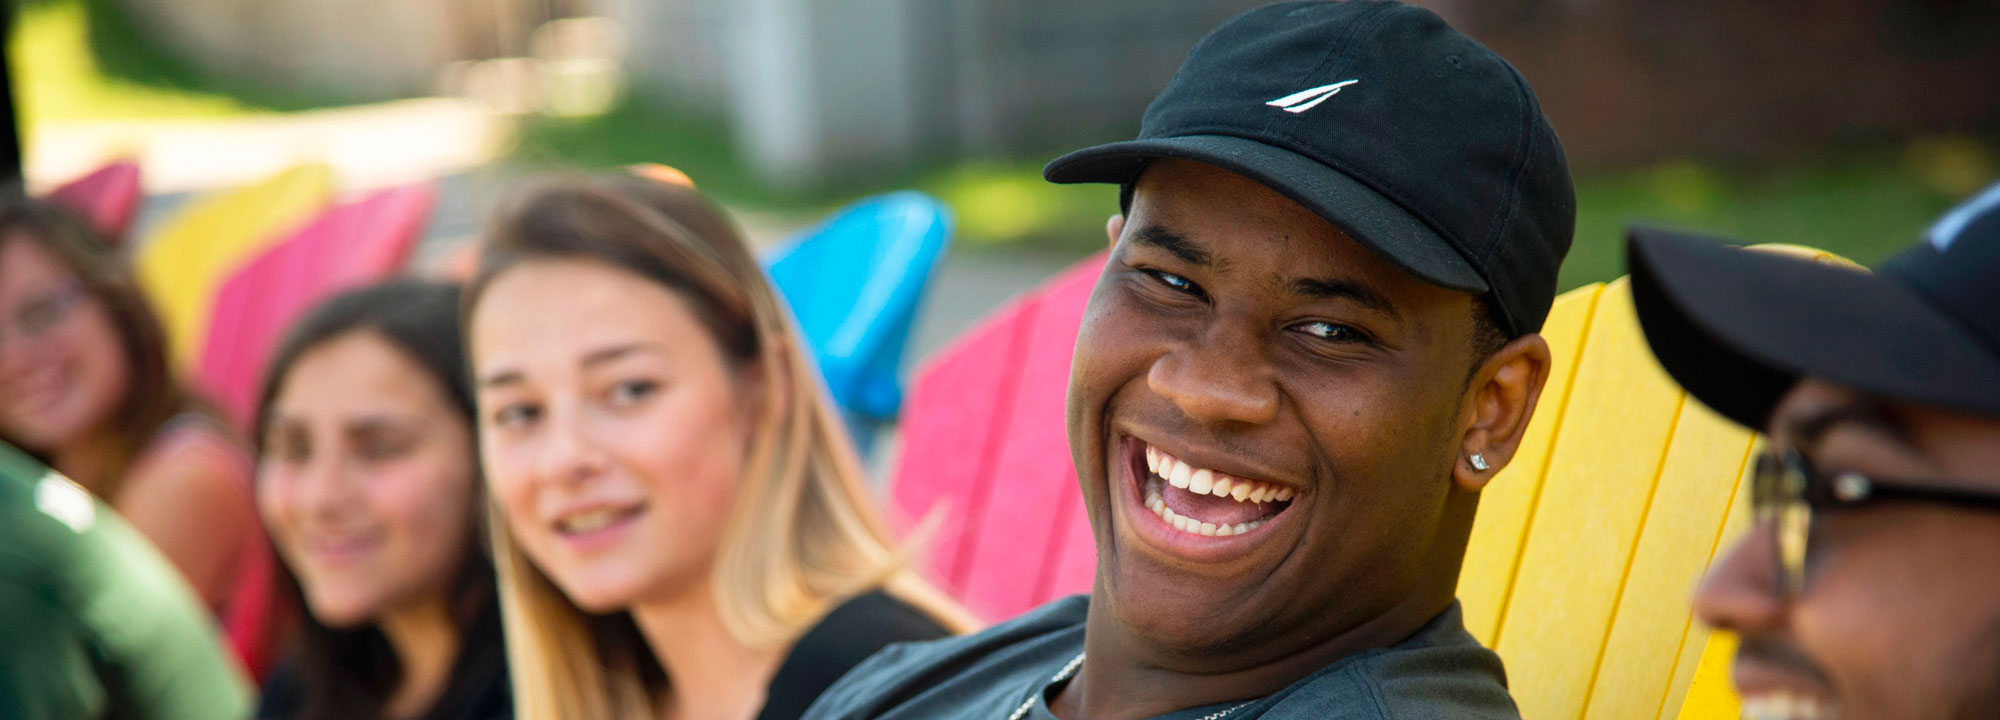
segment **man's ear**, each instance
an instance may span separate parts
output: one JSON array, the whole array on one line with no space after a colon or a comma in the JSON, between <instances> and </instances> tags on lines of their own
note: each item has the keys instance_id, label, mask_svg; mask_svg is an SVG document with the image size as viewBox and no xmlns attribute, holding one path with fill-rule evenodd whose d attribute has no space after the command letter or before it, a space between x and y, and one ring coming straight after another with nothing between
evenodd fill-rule
<instances>
[{"instance_id":1,"label":"man's ear","mask_svg":"<svg viewBox=\"0 0 2000 720\"><path fill-rule=\"evenodd\" d=\"M1125 223L1125 217L1121 214L1113 214L1108 220L1106 226L1106 230L1109 243L1109 247L1115 248L1120 237Z\"/></svg>"},{"instance_id":2,"label":"man's ear","mask_svg":"<svg viewBox=\"0 0 2000 720\"><path fill-rule=\"evenodd\" d=\"M1491 355L1476 371L1468 387L1461 412L1465 425L1452 475L1455 483L1465 490L1479 491L1512 460L1522 441L1550 372L1551 353L1544 339L1537 333L1516 338Z\"/></svg>"}]
</instances>

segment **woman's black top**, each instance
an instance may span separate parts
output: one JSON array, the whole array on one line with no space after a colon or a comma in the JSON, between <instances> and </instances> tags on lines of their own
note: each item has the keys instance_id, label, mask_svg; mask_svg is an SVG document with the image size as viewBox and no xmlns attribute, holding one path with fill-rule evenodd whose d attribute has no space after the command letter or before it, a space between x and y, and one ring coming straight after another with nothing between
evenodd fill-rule
<instances>
[{"instance_id":1,"label":"woman's black top","mask_svg":"<svg viewBox=\"0 0 2000 720\"><path fill-rule=\"evenodd\" d=\"M493 598L487 598L461 644L460 651L445 689L420 720L509 720L512 716L512 699L498 604ZM287 720L299 717L306 711L307 690L298 659L295 655L279 665L265 683L256 717L262 720Z\"/></svg>"},{"instance_id":2,"label":"woman's black top","mask_svg":"<svg viewBox=\"0 0 2000 720\"><path fill-rule=\"evenodd\" d=\"M914 607L881 591L877 590L856 597L837 607L797 641L769 684L766 702L757 720L793 720L800 718L817 697L848 671L879 650L894 643L929 640L945 637L952 634L935 619Z\"/></svg>"}]
</instances>

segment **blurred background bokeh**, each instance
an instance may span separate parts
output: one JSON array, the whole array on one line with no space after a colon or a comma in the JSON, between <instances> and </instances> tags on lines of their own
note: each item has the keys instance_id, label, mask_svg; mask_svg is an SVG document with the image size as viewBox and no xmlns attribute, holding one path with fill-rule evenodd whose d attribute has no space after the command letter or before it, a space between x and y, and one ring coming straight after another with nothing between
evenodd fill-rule
<instances>
[{"instance_id":1,"label":"blurred background bokeh","mask_svg":"<svg viewBox=\"0 0 2000 720\"><path fill-rule=\"evenodd\" d=\"M919 359L1006 297L1102 245L1103 218L1115 209L1115 189L1045 185L1039 164L1067 148L1132 136L1143 108L1203 32L1257 2L1246 0L1154 0L1118 3L1023 0L14 0L8 47L28 187L47 188L123 156L140 162L147 192L134 237L189 196L259 180L301 162L327 162L345 190L436 179L441 196L414 261L434 266L476 236L482 217L517 178L542 169L668 163L732 208L756 241L772 244L856 197L911 187L941 198L956 216L956 237L917 326L910 353ZM1515 63L1532 83L1564 140L1579 180L1578 239L1561 278L1565 288L1622 274L1620 227L1640 220L1767 242L1807 243L1869 263L1913 239L1925 221L2000 173L2000 4L1984 0L1834 0L1768 3L1619 0L1420 0Z\"/></svg>"}]
</instances>

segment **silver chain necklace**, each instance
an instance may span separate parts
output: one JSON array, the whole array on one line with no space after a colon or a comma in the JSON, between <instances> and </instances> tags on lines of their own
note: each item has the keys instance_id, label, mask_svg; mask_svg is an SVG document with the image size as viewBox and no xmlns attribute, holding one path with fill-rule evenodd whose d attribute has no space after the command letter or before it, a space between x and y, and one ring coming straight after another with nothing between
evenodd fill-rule
<instances>
[{"instance_id":1,"label":"silver chain necklace","mask_svg":"<svg viewBox=\"0 0 2000 720\"><path fill-rule=\"evenodd\" d=\"M1048 686L1070 679L1079 669L1085 658L1085 653L1080 652L1051 678L1040 686L1009 716L1006 720L1022 720L1032 708L1036 697L1045 692ZM1219 720L1249 705L1255 701L1248 701L1205 716L1197 720Z\"/></svg>"}]
</instances>

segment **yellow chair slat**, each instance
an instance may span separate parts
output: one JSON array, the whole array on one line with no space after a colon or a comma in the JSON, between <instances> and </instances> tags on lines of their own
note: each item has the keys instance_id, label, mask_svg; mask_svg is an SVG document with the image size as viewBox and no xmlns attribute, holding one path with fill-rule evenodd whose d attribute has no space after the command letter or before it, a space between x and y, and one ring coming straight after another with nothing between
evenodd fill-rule
<instances>
[{"instance_id":1,"label":"yellow chair slat","mask_svg":"<svg viewBox=\"0 0 2000 720\"><path fill-rule=\"evenodd\" d=\"M1508 664L1513 692L1525 718L1581 718L1653 491L1662 458L1672 436L1683 394L1654 362L1635 323L1626 280L1618 280L1601 292L1564 414L1568 421L1557 437L1516 575L1515 594L1503 616L1496 649Z\"/></svg>"},{"instance_id":2,"label":"yellow chair slat","mask_svg":"<svg viewBox=\"0 0 2000 720\"><path fill-rule=\"evenodd\" d=\"M1564 294L1554 305L1542 329L1553 354L1550 375L1539 402L1540 407L1511 463L1482 492L1458 587L1466 628L1483 643L1492 646L1512 587L1519 554L1543 479L1551 445L1564 419L1562 411L1566 403L1582 339L1586 337L1602 284L1593 284Z\"/></svg>"},{"instance_id":3,"label":"yellow chair slat","mask_svg":"<svg viewBox=\"0 0 2000 720\"><path fill-rule=\"evenodd\" d=\"M1728 633L1712 633L1697 661L1698 667L1691 675L1684 701L1680 703L1678 713L1672 716L1680 720L1736 720L1742 716L1740 699L1734 691L1729 671L1736 649L1736 638ZM1671 705L1664 711L1673 712Z\"/></svg>"},{"instance_id":4,"label":"yellow chair slat","mask_svg":"<svg viewBox=\"0 0 2000 720\"><path fill-rule=\"evenodd\" d=\"M140 249L136 261L136 273L168 336L169 352L177 367L190 368L202 346L214 293L231 272L293 229L302 225L325 206L333 188L332 170L322 163L295 167L263 182L197 199L166 221Z\"/></svg>"},{"instance_id":5,"label":"yellow chair slat","mask_svg":"<svg viewBox=\"0 0 2000 720\"><path fill-rule=\"evenodd\" d=\"M1729 676L1730 665L1735 654L1736 638L1727 632L1711 632L1704 643L1695 644L1693 636L1685 648L1675 675L1675 688L1685 692L1684 697L1669 696L1661 716L1690 720L1735 720L1741 716L1741 704ZM1749 503L1747 478L1739 478L1733 502L1710 561L1711 565L1725 550L1733 545L1753 524ZM1751 448L1751 457L1762 451L1761 438ZM1671 715L1678 706L1679 715Z\"/></svg>"},{"instance_id":6,"label":"yellow chair slat","mask_svg":"<svg viewBox=\"0 0 2000 720\"><path fill-rule=\"evenodd\" d=\"M1727 480L1741 477L1752 446L1752 435L1691 399L1684 400L1638 543L1630 560L1626 579L1584 716L1593 720L1622 720L1660 716L1682 653L1691 640L1705 639L1708 632L1691 618L1688 597L1711 559L1739 485Z\"/></svg>"},{"instance_id":7,"label":"yellow chair slat","mask_svg":"<svg viewBox=\"0 0 2000 720\"><path fill-rule=\"evenodd\" d=\"M1736 641L1726 633L1710 633L1693 618L1689 598L1707 567L1750 526L1746 477L1757 448L1754 436L1684 395L1652 358L1634 313L1627 279L1577 289L1558 298L1542 333L1552 349L1551 376L1517 457L1483 492L1458 589L1468 630L1503 656L1517 703L1525 717L1588 720L1731 720L1741 712L1728 676ZM1770 250L1830 263L1848 261L1815 248L1764 246Z\"/></svg>"}]
</instances>

